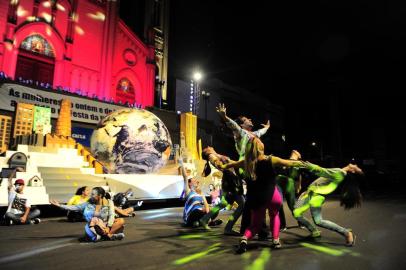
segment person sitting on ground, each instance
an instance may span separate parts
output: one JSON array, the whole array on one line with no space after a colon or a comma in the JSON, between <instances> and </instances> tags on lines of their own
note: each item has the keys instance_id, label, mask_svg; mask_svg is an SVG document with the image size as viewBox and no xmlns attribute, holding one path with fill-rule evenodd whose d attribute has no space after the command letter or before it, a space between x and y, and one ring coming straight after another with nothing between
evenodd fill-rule
<instances>
[{"instance_id":1,"label":"person sitting on ground","mask_svg":"<svg viewBox=\"0 0 406 270\"><path fill-rule=\"evenodd\" d=\"M210 211L210 208L205 197L202 192L199 180L195 179L191 175L187 173L182 159L180 159L179 163L182 173L184 180L184 188L183 192L185 197L185 205L183 213L183 220L185 226L199 227L201 225L199 220ZM220 220L213 220L217 217L214 215L208 224L210 226L219 225L223 222Z\"/></svg>"},{"instance_id":2,"label":"person sitting on ground","mask_svg":"<svg viewBox=\"0 0 406 270\"><path fill-rule=\"evenodd\" d=\"M88 201L89 199L90 192L91 188L87 186L83 186L83 187L78 188L74 196L68 201L67 205L76 205L84 203ZM81 221L85 221L81 212L73 211L68 211L67 215L68 221L72 222Z\"/></svg>"},{"instance_id":3,"label":"person sitting on ground","mask_svg":"<svg viewBox=\"0 0 406 270\"><path fill-rule=\"evenodd\" d=\"M128 191L116 193L113 197L113 204L114 202L116 216L121 217L134 217L135 215L135 210L141 207L143 203L143 201L138 201L136 204L132 205L129 203L129 199L133 194L131 187L130 189L126 190Z\"/></svg>"},{"instance_id":4,"label":"person sitting on ground","mask_svg":"<svg viewBox=\"0 0 406 270\"><path fill-rule=\"evenodd\" d=\"M211 206L213 207L219 204L221 200L220 197L220 190L216 188L213 184L209 184L209 195L211 198Z\"/></svg>"},{"instance_id":5,"label":"person sitting on ground","mask_svg":"<svg viewBox=\"0 0 406 270\"><path fill-rule=\"evenodd\" d=\"M40 214L40 209L32 209L29 199L24 192L25 184L24 179L17 179L13 185L12 180L16 175L16 171L21 172L25 171L21 168L17 168L13 170L8 179L8 192L9 196L8 201L8 207L4 217L7 225L18 224L36 224L40 223L40 219L38 218Z\"/></svg>"},{"instance_id":6,"label":"person sitting on ground","mask_svg":"<svg viewBox=\"0 0 406 270\"><path fill-rule=\"evenodd\" d=\"M114 205L108 193L101 187L92 188L91 197L87 202L77 205L61 205L58 201L50 199L50 203L65 210L81 212L87 222L85 229L86 240L95 242L102 239L109 240L122 240L125 236L123 232L124 226L124 219L120 218L115 218L114 211Z\"/></svg>"}]
</instances>

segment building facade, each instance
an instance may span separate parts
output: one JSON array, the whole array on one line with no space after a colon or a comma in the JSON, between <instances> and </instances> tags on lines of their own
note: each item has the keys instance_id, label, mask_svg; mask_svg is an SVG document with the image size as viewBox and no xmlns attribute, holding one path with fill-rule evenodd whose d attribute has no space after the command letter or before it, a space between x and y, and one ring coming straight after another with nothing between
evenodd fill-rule
<instances>
[{"instance_id":1,"label":"building facade","mask_svg":"<svg viewBox=\"0 0 406 270\"><path fill-rule=\"evenodd\" d=\"M90 97L131 104L138 103L143 107L154 105L156 58L155 45L143 42L118 16L119 1L104 0L0 0L0 70L15 80L19 78L48 83L55 88L59 86L68 89L73 92L80 92Z\"/></svg>"}]
</instances>

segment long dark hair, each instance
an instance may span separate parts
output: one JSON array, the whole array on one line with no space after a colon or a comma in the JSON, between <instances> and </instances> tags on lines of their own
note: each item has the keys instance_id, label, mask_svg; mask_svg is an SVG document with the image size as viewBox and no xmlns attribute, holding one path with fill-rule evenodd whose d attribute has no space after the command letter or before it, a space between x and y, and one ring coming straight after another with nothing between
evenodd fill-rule
<instances>
[{"instance_id":1,"label":"long dark hair","mask_svg":"<svg viewBox=\"0 0 406 270\"><path fill-rule=\"evenodd\" d=\"M78 188L75 194L76 195L82 195L82 194L85 190L87 187L88 186L84 186L79 188Z\"/></svg>"},{"instance_id":2,"label":"long dark hair","mask_svg":"<svg viewBox=\"0 0 406 270\"><path fill-rule=\"evenodd\" d=\"M262 142L256 137L255 137L247 144L245 153L244 168L246 173L251 180L255 181L257 178L256 172L256 168L258 160L258 157L264 154L264 146Z\"/></svg>"},{"instance_id":3,"label":"long dark hair","mask_svg":"<svg viewBox=\"0 0 406 270\"><path fill-rule=\"evenodd\" d=\"M355 207L360 207L361 205L362 199L362 195L359 187L360 183L360 182L363 178L363 175L354 173L348 172L342 184L341 183L341 188L340 205L344 207L347 210L351 209Z\"/></svg>"},{"instance_id":4,"label":"long dark hair","mask_svg":"<svg viewBox=\"0 0 406 270\"><path fill-rule=\"evenodd\" d=\"M211 171L211 168L208 160L207 160L203 170L202 175L204 177L208 177L206 176L210 175Z\"/></svg>"},{"instance_id":5,"label":"long dark hair","mask_svg":"<svg viewBox=\"0 0 406 270\"><path fill-rule=\"evenodd\" d=\"M235 122L240 126L244 123L243 118L247 118L246 117L241 115L239 116L235 119Z\"/></svg>"},{"instance_id":6,"label":"long dark hair","mask_svg":"<svg viewBox=\"0 0 406 270\"><path fill-rule=\"evenodd\" d=\"M209 147L207 147L203 149L202 154L202 159L207 161L206 162L206 163L203 170L202 175L203 177L207 177L209 174L210 176L211 170L209 158L210 154L213 154L211 153L215 152L213 148Z\"/></svg>"},{"instance_id":7,"label":"long dark hair","mask_svg":"<svg viewBox=\"0 0 406 270\"><path fill-rule=\"evenodd\" d=\"M100 195L102 198L111 199L110 193L106 192L104 188L100 187L94 187L93 190L96 190L99 196Z\"/></svg>"}]
</instances>

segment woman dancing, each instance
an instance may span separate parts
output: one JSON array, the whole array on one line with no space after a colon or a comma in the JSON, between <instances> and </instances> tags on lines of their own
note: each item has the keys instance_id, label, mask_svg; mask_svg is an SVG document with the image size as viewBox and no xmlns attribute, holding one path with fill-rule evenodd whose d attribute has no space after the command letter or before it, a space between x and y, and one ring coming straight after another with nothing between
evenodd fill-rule
<instances>
[{"instance_id":1,"label":"woman dancing","mask_svg":"<svg viewBox=\"0 0 406 270\"><path fill-rule=\"evenodd\" d=\"M245 231L236 253L242 253L246 251L247 243L261 228L265 216L266 210L268 210L270 221L270 225L273 239L272 241L274 248L281 248L281 244L279 238L280 221L278 212L283 202L282 193L276 185L275 180L275 174L274 167L302 167L302 161L286 160L273 156L268 156L264 154L264 145L259 139L255 137L246 146L245 160L241 160L237 162L232 162L223 166L225 169L230 167L239 168L243 168L247 176L247 199L250 203L251 209L251 222L249 226Z\"/></svg>"},{"instance_id":2,"label":"woman dancing","mask_svg":"<svg viewBox=\"0 0 406 270\"><path fill-rule=\"evenodd\" d=\"M328 220L322 219L321 208L325 200L324 196L335 191L340 184L342 185L341 200L340 205L346 209L350 209L357 206L360 206L362 198L359 188L359 177L363 176L363 172L357 165L349 164L342 168L336 168L326 169L306 161L304 164L309 171L315 173L319 178L312 182L307 189L298 199L295 204L294 211L294 217L310 231L313 238L320 237L320 231L309 221L303 215L309 208L314 222L316 225L336 232L345 237L347 247L348 246L354 246L356 237L351 229L344 228Z\"/></svg>"}]
</instances>

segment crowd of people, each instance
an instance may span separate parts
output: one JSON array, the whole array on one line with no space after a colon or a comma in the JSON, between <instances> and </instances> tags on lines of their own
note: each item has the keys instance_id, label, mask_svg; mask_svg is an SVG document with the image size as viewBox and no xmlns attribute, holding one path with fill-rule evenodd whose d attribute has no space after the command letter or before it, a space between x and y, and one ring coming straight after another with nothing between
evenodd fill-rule
<instances>
[{"instance_id":1,"label":"crowd of people","mask_svg":"<svg viewBox=\"0 0 406 270\"><path fill-rule=\"evenodd\" d=\"M269 239L274 248L281 248L280 231L286 230L286 221L283 205L284 196L292 216L298 221L298 226L308 230L311 238L321 237L320 227L336 232L343 236L348 247L355 244L356 237L350 228L346 228L323 218L321 214L325 196L332 193L341 185L340 203L346 209L360 206L362 198L359 187L360 178L364 175L362 171L356 164L348 164L341 168L325 168L302 159L300 152L293 149L288 160L272 155L265 155L265 147L260 138L267 132L270 126L269 120L260 130L252 131L253 124L250 118L242 116L235 121L227 116L225 104L219 104L217 111L220 117L233 133L238 160L232 160L227 156L217 153L214 148L209 146L203 149L202 156L206 163L202 176L211 175L212 167L222 174L221 187L210 186L211 206L208 202L199 179L193 176L192 171L184 165L183 157L178 160L184 181L183 199L185 203L183 213L183 226L198 227L208 230L223 223L217 218L221 209L231 209L231 213L224 228L224 235L241 236L236 253L244 253L247 249L248 241L258 235L258 239ZM62 204L55 200L50 200L51 204L67 211L67 219L72 222L85 221L85 237L86 241L119 240L124 238L124 217L135 216L135 210L142 205L142 200L133 205L128 201L132 194L131 189L112 196L101 187L90 188L85 186L78 189L76 193L66 205ZM12 180L21 168L16 168L9 178L9 204L4 218L7 224L39 224L40 211L31 206L30 202L24 192L25 183L23 179ZM301 177L304 170L318 177L305 189L301 189ZM314 223L305 218L304 213L309 209ZM241 217L241 223L239 232L234 228ZM266 224L266 211L269 216L269 230Z\"/></svg>"}]
</instances>

